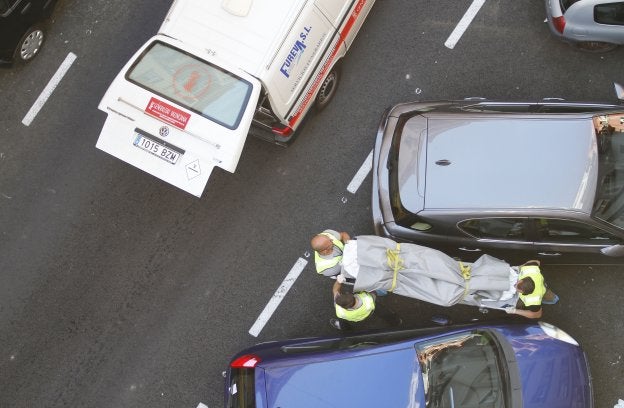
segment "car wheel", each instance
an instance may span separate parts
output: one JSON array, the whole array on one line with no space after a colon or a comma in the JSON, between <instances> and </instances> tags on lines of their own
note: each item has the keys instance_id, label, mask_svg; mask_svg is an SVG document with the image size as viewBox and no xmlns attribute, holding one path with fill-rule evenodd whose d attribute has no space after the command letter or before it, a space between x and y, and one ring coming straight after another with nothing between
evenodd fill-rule
<instances>
[{"instance_id":1,"label":"car wheel","mask_svg":"<svg viewBox=\"0 0 624 408\"><path fill-rule=\"evenodd\" d=\"M315 102L316 109L320 111L326 107L329 103L333 97L337 89L338 84L340 77L340 71L339 66L335 65L325 78L317 94Z\"/></svg>"},{"instance_id":2,"label":"car wheel","mask_svg":"<svg viewBox=\"0 0 624 408\"><path fill-rule=\"evenodd\" d=\"M590 52L594 52L598 53L611 51L617 48L617 44L595 41L587 41L575 43L576 48L582 51Z\"/></svg>"},{"instance_id":3,"label":"car wheel","mask_svg":"<svg viewBox=\"0 0 624 408\"><path fill-rule=\"evenodd\" d=\"M43 29L40 27L36 26L30 28L21 38L17 46L15 53L15 57L16 61L23 63L29 62L31 60L37 55L44 41L45 35Z\"/></svg>"}]
</instances>

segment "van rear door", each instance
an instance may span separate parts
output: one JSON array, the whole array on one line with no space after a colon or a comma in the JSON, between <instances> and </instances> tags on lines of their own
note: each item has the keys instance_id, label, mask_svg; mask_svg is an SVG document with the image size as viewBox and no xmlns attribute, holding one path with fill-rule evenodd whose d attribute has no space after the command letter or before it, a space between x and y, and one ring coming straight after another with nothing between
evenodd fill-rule
<instances>
[{"instance_id":1,"label":"van rear door","mask_svg":"<svg viewBox=\"0 0 624 408\"><path fill-rule=\"evenodd\" d=\"M126 65L112 83L98 106L108 115L96 145L100 149L140 169L200 198L215 165L234 173L247 136L262 87L257 79L238 69L227 68L225 63L215 61L205 50L198 50L165 36L157 35L145 44Z\"/></svg>"}]
</instances>

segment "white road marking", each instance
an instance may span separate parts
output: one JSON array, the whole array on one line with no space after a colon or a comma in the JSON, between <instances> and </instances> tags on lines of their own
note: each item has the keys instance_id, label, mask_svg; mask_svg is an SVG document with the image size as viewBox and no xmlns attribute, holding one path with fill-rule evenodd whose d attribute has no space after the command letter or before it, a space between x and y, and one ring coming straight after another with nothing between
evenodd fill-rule
<instances>
[{"instance_id":1,"label":"white road marking","mask_svg":"<svg viewBox=\"0 0 624 408\"><path fill-rule=\"evenodd\" d=\"M70 52L39 96L21 122L25 125L29 126L60 82L71 66L77 57L71 52Z\"/></svg>"},{"instance_id":2,"label":"white road marking","mask_svg":"<svg viewBox=\"0 0 624 408\"><path fill-rule=\"evenodd\" d=\"M353 194L358 190L364 180L372 169L373 153L372 149L368 156L352 180L347 187L348 191Z\"/></svg>"},{"instance_id":3,"label":"white road marking","mask_svg":"<svg viewBox=\"0 0 624 408\"><path fill-rule=\"evenodd\" d=\"M473 0L473 2L460 21L446 41L445 46L450 49L453 49L476 15L485 2L485 0Z\"/></svg>"},{"instance_id":4,"label":"white road marking","mask_svg":"<svg viewBox=\"0 0 624 408\"><path fill-rule=\"evenodd\" d=\"M302 258L299 258L286 277L280 286L276 291L249 331L250 335L257 337L266 324L281 302L301 273L307 264L308 262Z\"/></svg>"}]
</instances>

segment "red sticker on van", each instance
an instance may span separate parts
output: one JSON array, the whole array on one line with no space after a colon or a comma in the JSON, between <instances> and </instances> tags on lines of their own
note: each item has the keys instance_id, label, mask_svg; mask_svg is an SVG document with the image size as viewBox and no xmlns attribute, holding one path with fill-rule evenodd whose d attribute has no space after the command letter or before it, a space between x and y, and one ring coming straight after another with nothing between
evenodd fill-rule
<instances>
[{"instance_id":1,"label":"red sticker on van","mask_svg":"<svg viewBox=\"0 0 624 408\"><path fill-rule=\"evenodd\" d=\"M145 110L149 114L158 118L172 125L184 130L191 116L190 114L183 111L157 99L152 97L149 102Z\"/></svg>"}]
</instances>

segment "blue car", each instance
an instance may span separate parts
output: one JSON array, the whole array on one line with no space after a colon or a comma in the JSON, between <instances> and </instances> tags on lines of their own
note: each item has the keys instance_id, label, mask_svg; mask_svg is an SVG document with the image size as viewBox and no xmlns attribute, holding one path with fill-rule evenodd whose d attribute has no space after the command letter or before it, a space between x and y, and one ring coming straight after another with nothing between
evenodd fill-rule
<instances>
[{"instance_id":1,"label":"blue car","mask_svg":"<svg viewBox=\"0 0 624 408\"><path fill-rule=\"evenodd\" d=\"M354 335L346 337L315 338L263 343L242 351L233 358L226 375L225 406L229 408L252 407L270 408L287 407L310 408L343 407L449 407L517 407L582 408L593 407L591 378L586 357L578 343L566 333L547 323L510 322L451 326Z\"/></svg>"}]
</instances>

